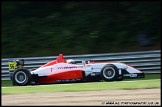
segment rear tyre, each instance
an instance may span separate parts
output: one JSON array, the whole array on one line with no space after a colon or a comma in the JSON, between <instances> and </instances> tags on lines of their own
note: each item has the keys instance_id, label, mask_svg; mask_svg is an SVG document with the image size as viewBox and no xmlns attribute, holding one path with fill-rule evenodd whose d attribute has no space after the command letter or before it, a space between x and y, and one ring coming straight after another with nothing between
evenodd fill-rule
<instances>
[{"instance_id":1,"label":"rear tyre","mask_svg":"<svg viewBox=\"0 0 162 107\"><path fill-rule=\"evenodd\" d=\"M15 71L13 75L13 83L20 86L24 86L29 84L31 80L31 74L29 70L25 69L19 69L15 70Z\"/></svg>"},{"instance_id":2,"label":"rear tyre","mask_svg":"<svg viewBox=\"0 0 162 107\"><path fill-rule=\"evenodd\" d=\"M101 73L101 78L105 81L112 81L117 80L117 79L119 75L119 73L117 67L114 65L106 65L102 68Z\"/></svg>"}]
</instances>

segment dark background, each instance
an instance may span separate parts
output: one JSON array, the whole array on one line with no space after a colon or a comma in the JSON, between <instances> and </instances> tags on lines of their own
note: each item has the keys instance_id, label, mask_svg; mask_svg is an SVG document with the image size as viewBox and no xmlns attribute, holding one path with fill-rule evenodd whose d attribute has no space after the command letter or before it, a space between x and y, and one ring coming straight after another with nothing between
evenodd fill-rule
<instances>
[{"instance_id":1,"label":"dark background","mask_svg":"<svg viewBox=\"0 0 162 107\"><path fill-rule=\"evenodd\" d=\"M94 1L3 1L2 6L2 58L13 57L22 57L53 56L57 55L61 53L65 55L100 53L106 53L131 51L160 50L161 22L161 11L160 1Z\"/></svg>"}]
</instances>

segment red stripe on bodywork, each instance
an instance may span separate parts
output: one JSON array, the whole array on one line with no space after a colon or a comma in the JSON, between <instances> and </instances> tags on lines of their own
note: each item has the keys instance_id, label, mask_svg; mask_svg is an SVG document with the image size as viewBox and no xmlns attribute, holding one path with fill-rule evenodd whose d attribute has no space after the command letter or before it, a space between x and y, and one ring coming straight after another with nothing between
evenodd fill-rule
<instances>
[{"instance_id":1,"label":"red stripe on bodywork","mask_svg":"<svg viewBox=\"0 0 162 107\"><path fill-rule=\"evenodd\" d=\"M54 74L50 75L47 77L39 78L39 83L55 83L57 79L58 80L62 80L75 79L83 78L82 71L80 70L74 70L72 71L61 72Z\"/></svg>"},{"instance_id":2,"label":"red stripe on bodywork","mask_svg":"<svg viewBox=\"0 0 162 107\"><path fill-rule=\"evenodd\" d=\"M58 61L54 60L50 62L49 62L46 64L40 67L41 68L48 66L50 66L56 64L57 62Z\"/></svg>"},{"instance_id":3,"label":"red stripe on bodywork","mask_svg":"<svg viewBox=\"0 0 162 107\"><path fill-rule=\"evenodd\" d=\"M63 56L63 54L60 54L57 58L57 59L47 63L47 64L42 65L40 68L53 65L57 63L66 63L66 61Z\"/></svg>"}]
</instances>

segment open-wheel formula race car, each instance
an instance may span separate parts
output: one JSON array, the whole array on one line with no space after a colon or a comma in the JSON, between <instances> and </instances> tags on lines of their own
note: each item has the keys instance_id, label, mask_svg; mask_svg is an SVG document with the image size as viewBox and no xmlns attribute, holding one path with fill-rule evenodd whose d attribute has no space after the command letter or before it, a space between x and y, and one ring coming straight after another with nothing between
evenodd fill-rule
<instances>
[{"instance_id":1,"label":"open-wheel formula race car","mask_svg":"<svg viewBox=\"0 0 162 107\"><path fill-rule=\"evenodd\" d=\"M144 73L133 67L129 65L123 63L117 62L99 62L81 61L83 60L78 61L70 59L66 60L64 58L62 54L60 54L56 59L45 64L34 70L29 70L24 68L24 60L9 60L9 65L10 77L13 83L13 85L17 85L22 86L32 84L39 84L58 83L75 82L80 81L117 81L122 80L125 78L144 78Z\"/></svg>"}]
</instances>

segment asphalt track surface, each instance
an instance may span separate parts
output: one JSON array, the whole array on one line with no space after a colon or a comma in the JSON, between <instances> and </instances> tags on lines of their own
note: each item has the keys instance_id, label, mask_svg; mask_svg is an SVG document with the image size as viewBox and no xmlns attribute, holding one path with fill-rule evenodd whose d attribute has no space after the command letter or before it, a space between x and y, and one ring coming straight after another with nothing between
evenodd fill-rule
<instances>
[{"instance_id":1,"label":"asphalt track surface","mask_svg":"<svg viewBox=\"0 0 162 107\"><path fill-rule=\"evenodd\" d=\"M7 94L2 95L2 106L33 106L40 106L51 105L56 106L54 105L73 106L79 106L77 105L86 106L130 106L142 106L140 105L149 106L157 106L161 105L161 99L160 88L155 88L153 89L141 89L121 90L109 90L91 91L71 92L57 92L43 93L23 94Z\"/></svg>"}]
</instances>

